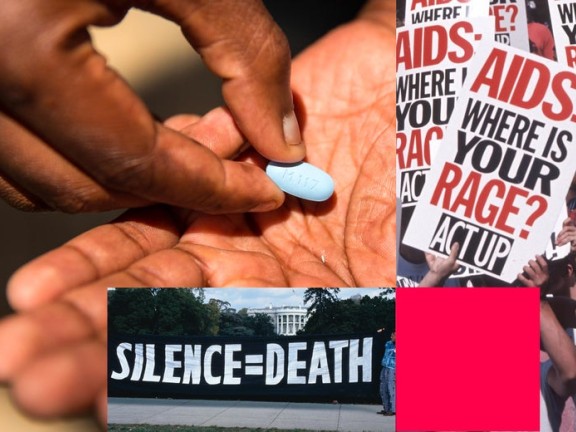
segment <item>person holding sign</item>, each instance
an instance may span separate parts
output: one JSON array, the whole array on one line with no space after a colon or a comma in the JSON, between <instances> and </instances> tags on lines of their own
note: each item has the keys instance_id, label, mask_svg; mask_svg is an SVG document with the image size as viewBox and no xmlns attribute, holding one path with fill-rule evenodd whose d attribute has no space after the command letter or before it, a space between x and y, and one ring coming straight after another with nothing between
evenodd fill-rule
<instances>
[{"instance_id":1,"label":"person holding sign","mask_svg":"<svg viewBox=\"0 0 576 432\"><path fill-rule=\"evenodd\" d=\"M560 318L554 311L551 304L556 299L576 297L576 255L572 253L566 257L557 261L547 262L542 256L538 255L523 268L524 273L517 277L524 285L541 287L542 293L542 299L540 305L540 325L541 347L549 359L541 363L540 373L542 402L546 418L541 418L542 426L541 430L559 432L561 425L563 412L568 399L576 400L576 347L574 341L569 335L574 333L571 328L568 332L560 323ZM546 296L549 294L554 296L551 298Z\"/></svg>"},{"instance_id":2,"label":"person holding sign","mask_svg":"<svg viewBox=\"0 0 576 432\"><path fill-rule=\"evenodd\" d=\"M387 416L394 416L396 412L396 340L395 331L393 331L390 337L390 340L385 343L385 351L381 362L382 368L380 376L380 393L384 409L377 413Z\"/></svg>"}]
</instances>

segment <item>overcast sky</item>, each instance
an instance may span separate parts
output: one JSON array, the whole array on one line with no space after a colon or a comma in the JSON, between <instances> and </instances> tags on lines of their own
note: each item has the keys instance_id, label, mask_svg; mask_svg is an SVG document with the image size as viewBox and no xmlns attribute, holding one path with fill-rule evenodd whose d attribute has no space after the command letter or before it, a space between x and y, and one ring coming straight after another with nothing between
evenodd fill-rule
<instances>
[{"instance_id":1,"label":"overcast sky","mask_svg":"<svg viewBox=\"0 0 576 432\"><path fill-rule=\"evenodd\" d=\"M220 300L229 302L233 308L239 310L243 308L258 308L271 306L303 306L303 296L306 288L205 288L205 301L208 302L212 297ZM341 299L347 299L357 294L373 296L377 296L382 291L378 288L342 288L337 296Z\"/></svg>"}]
</instances>

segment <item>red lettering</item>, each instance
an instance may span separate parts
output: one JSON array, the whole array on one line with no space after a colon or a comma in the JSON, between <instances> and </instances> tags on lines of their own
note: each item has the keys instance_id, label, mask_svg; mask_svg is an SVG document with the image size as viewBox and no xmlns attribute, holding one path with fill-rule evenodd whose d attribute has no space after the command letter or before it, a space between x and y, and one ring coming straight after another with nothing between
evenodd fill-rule
<instances>
[{"instance_id":1,"label":"red lettering","mask_svg":"<svg viewBox=\"0 0 576 432\"><path fill-rule=\"evenodd\" d=\"M550 81L550 72L547 67L543 64L527 58L517 79L517 84L510 100L510 103L521 108L531 109L539 105L543 100L547 90L548 84ZM525 99L528 83L533 82L536 76L537 81L536 84L533 88L533 93L526 99Z\"/></svg>"},{"instance_id":2,"label":"red lettering","mask_svg":"<svg viewBox=\"0 0 576 432\"><path fill-rule=\"evenodd\" d=\"M528 191L519 188L515 186L511 186L501 207L501 210L495 226L498 229L511 234L514 233L514 227L507 224L508 219L511 214L518 214L519 210L519 207L515 205L516 198L519 196L525 198L527 198L529 195Z\"/></svg>"},{"instance_id":3,"label":"red lettering","mask_svg":"<svg viewBox=\"0 0 576 432\"><path fill-rule=\"evenodd\" d=\"M430 204L437 206L454 213L458 213L481 224L491 226L506 233L513 234L517 223L510 222L510 217L519 213L520 208L530 204L530 200L541 197L534 195L530 195L530 191L508 184L500 179L490 179L483 184L483 175L475 171L470 171L465 177L462 166L451 163L445 163L433 193Z\"/></svg>"},{"instance_id":4,"label":"red lettering","mask_svg":"<svg viewBox=\"0 0 576 432\"><path fill-rule=\"evenodd\" d=\"M442 26L429 26L424 28L424 39L426 42L426 47L423 51L423 62L422 66L432 66L441 63L446 57L448 49L448 35L446 29Z\"/></svg>"},{"instance_id":5,"label":"red lettering","mask_svg":"<svg viewBox=\"0 0 576 432\"><path fill-rule=\"evenodd\" d=\"M576 47L572 46L567 46L566 48L565 46L565 50L567 65L570 67L575 67L576 65Z\"/></svg>"},{"instance_id":6,"label":"red lettering","mask_svg":"<svg viewBox=\"0 0 576 432\"><path fill-rule=\"evenodd\" d=\"M409 31L401 31L397 33L396 48L396 71L398 71L398 66L403 63L406 70L412 69L412 53L410 39L410 35Z\"/></svg>"},{"instance_id":7,"label":"red lettering","mask_svg":"<svg viewBox=\"0 0 576 432\"><path fill-rule=\"evenodd\" d=\"M454 63L461 63L470 60L474 53L474 48L470 41L468 40L460 34L460 30L464 30L464 33L473 34L474 29L471 23L463 21L456 24L451 27L449 32L450 38L455 45L462 49L462 52L460 56L455 50L448 53L448 58Z\"/></svg>"},{"instance_id":8,"label":"red lettering","mask_svg":"<svg viewBox=\"0 0 576 432\"><path fill-rule=\"evenodd\" d=\"M430 166L430 140L443 139L443 129L437 125L426 130L418 129L411 131L409 138L405 133L398 132L396 138L396 150L398 165L399 169L407 169L415 167L419 167Z\"/></svg>"},{"instance_id":9,"label":"red lettering","mask_svg":"<svg viewBox=\"0 0 576 432\"><path fill-rule=\"evenodd\" d=\"M506 32L507 30L506 26L501 23L506 20L505 9L509 6L505 5L495 5L490 7L490 15L493 15L495 18L495 32L498 33L502 32Z\"/></svg>"},{"instance_id":10,"label":"red lettering","mask_svg":"<svg viewBox=\"0 0 576 432\"><path fill-rule=\"evenodd\" d=\"M460 207L464 207L464 216L471 219L477 197L481 178L479 172L472 171L465 180L456 198L449 210L456 213Z\"/></svg>"},{"instance_id":11,"label":"red lettering","mask_svg":"<svg viewBox=\"0 0 576 432\"><path fill-rule=\"evenodd\" d=\"M442 25L429 25L425 27L416 27L412 31L408 30L401 31L397 34L396 49L396 72L402 64L406 70L416 68L433 66L442 63L447 57L454 63L463 63L472 57L474 50L471 40L475 38L474 29L471 23L466 21L455 22L448 30Z\"/></svg>"},{"instance_id":12,"label":"red lettering","mask_svg":"<svg viewBox=\"0 0 576 432\"><path fill-rule=\"evenodd\" d=\"M478 199L481 203L487 203L491 195L501 198L505 195L505 186L504 182L498 179L492 179L487 182L479 196ZM499 207L493 204L487 206L488 213L484 213L485 207L478 207L475 213L476 220L481 223L490 225L494 224Z\"/></svg>"},{"instance_id":13,"label":"red lettering","mask_svg":"<svg viewBox=\"0 0 576 432\"><path fill-rule=\"evenodd\" d=\"M447 210L450 206L452 189L454 189L459 183L462 176L461 168L457 165L450 163L446 163L441 174L431 199L431 204L437 205L442 198L442 204L439 206Z\"/></svg>"},{"instance_id":14,"label":"red lettering","mask_svg":"<svg viewBox=\"0 0 576 432\"><path fill-rule=\"evenodd\" d=\"M569 84L571 89L576 89L576 76L573 72L563 71L555 75L552 81L551 86L552 92L560 104L560 111L554 111L554 104L546 101L542 105L542 110L545 116L553 120L562 121L572 117L573 109L573 105L572 98L566 91L563 84L566 82Z\"/></svg>"},{"instance_id":15,"label":"red lettering","mask_svg":"<svg viewBox=\"0 0 576 432\"><path fill-rule=\"evenodd\" d=\"M499 89L501 80L504 75L506 63L506 52L500 49L494 48L489 55L486 61L477 75L477 76L471 87L471 91L474 92L479 93L481 86L488 86L488 96L495 99L498 99Z\"/></svg>"}]
</instances>

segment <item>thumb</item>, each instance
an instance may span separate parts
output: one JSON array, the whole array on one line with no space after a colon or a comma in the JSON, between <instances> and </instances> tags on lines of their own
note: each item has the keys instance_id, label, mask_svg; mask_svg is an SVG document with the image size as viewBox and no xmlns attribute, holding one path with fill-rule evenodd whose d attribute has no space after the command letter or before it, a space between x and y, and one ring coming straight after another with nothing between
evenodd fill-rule
<instances>
[{"instance_id":1,"label":"thumb","mask_svg":"<svg viewBox=\"0 0 576 432\"><path fill-rule=\"evenodd\" d=\"M208 68L223 80L222 90L224 99L236 123L247 140L266 158L282 162L295 162L305 158L305 148L302 142L298 120L295 114L290 86L290 69L291 61L288 43L283 33L273 20L260 0L233 1L229 0L172 0L166 1L154 0L145 8L167 17L180 25L185 36L202 57Z\"/></svg>"}]
</instances>

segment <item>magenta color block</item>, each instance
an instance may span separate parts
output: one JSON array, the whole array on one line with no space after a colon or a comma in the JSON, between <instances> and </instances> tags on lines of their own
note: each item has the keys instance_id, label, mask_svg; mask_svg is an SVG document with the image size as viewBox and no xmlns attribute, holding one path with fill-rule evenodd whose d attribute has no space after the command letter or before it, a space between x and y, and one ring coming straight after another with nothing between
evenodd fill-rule
<instances>
[{"instance_id":1,"label":"magenta color block","mask_svg":"<svg viewBox=\"0 0 576 432\"><path fill-rule=\"evenodd\" d=\"M536 431L539 427L539 290L535 288L397 288L397 431Z\"/></svg>"}]
</instances>

